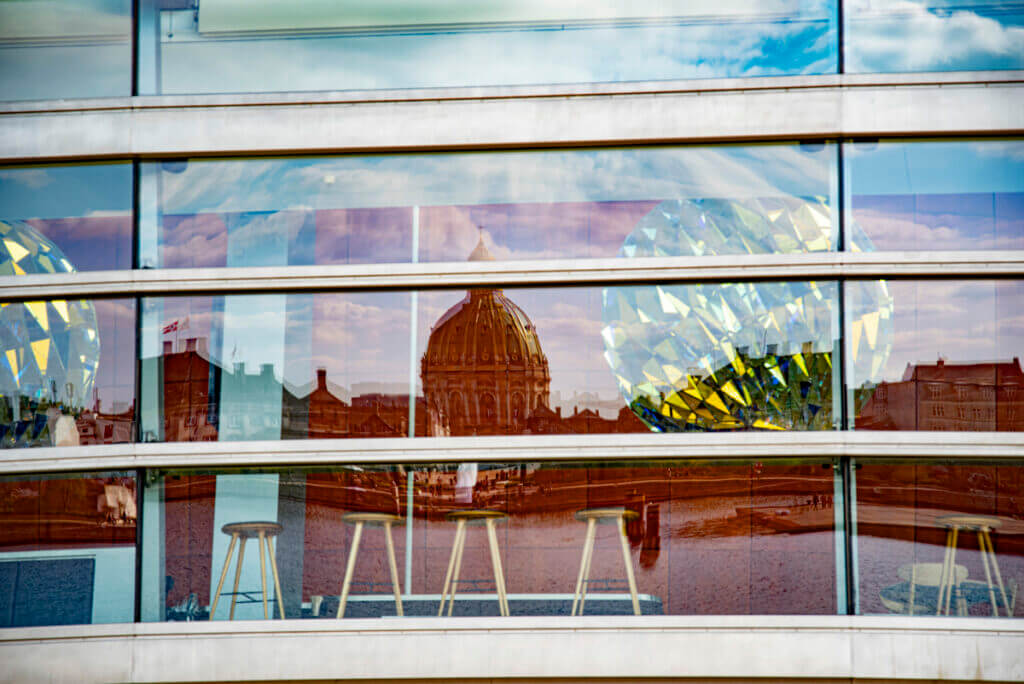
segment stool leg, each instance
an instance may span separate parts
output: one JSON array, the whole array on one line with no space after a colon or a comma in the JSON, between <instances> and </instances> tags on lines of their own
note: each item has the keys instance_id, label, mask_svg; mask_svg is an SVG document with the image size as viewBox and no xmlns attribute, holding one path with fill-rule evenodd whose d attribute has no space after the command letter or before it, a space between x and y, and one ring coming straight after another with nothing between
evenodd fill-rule
<instances>
[{"instance_id":1,"label":"stool leg","mask_svg":"<svg viewBox=\"0 0 1024 684\"><path fill-rule=\"evenodd\" d=\"M584 581L584 574L588 554L588 550L592 542L595 523L594 519L591 518L587 520L587 526L578 575L571 612L571 615L575 616L580 599Z\"/></svg>"},{"instance_id":2,"label":"stool leg","mask_svg":"<svg viewBox=\"0 0 1024 684\"><path fill-rule=\"evenodd\" d=\"M910 590L908 606L908 614L912 616L914 613L915 595L916 585L917 563L912 563L911 567Z\"/></svg>"},{"instance_id":3,"label":"stool leg","mask_svg":"<svg viewBox=\"0 0 1024 684\"><path fill-rule=\"evenodd\" d=\"M953 530L947 530L945 551L940 573L939 584L939 590L937 599L936 616L941 615L943 601L946 589L949 560L952 547L951 542Z\"/></svg>"},{"instance_id":4,"label":"stool leg","mask_svg":"<svg viewBox=\"0 0 1024 684\"><path fill-rule=\"evenodd\" d=\"M461 527L461 535L457 534L458 551L452 576L451 591L449 602L448 615L450 618L453 613L454 602L457 589L457 585L463 559L464 549L467 535L466 524L464 520L460 520L459 524Z\"/></svg>"},{"instance_id":5,"label":"stool leg","mask_svg":"<svg viewBox=\"0 0 1024 684\"><path fill-rule=\"evenodd\" d=\"M950 605L951 597L954 586L958 586L955 559L958 541L958 528L954 526L952 538L952 546L950 552L950 561L947 576L948 583L945 598L944 614L948 616L950 613Z\"/></svg>"},{"instance_id":6,"label":"stool leg","mask_svg":"<svg viewBox=\"0 0 1024 684\"><path fill-rule=\"evenodd\" d=\"M285 619L284 600L279 579L279 574L276 562L276 557L272 541L272 537L267 536L266 542L270 559L275 588L277 603L281 619Z\"/></svg>"},{"instance_id":7,"label":"stool leg","mask_svg":"<svg viewBox=\"0 0 1024 684\"><path fill-rule=\"evenodd\" d=\"M247 538L243 536L240 541L239 554L236 567L233 592L230 610L229 620L233 620L237 601L238 590L242 566Z\"/></svg>"},{"instance_id":8,"label":"stool leg","mask_svg":"<svg viewBox=\"0 0 1024 684\"><path fill-rule=\"evenodd\" d=\"M461 521L459 521L456 528L456 532L448 564L442 589L442 596L438 612L439 617L443 615L445 605L457 554L458 544L461 528Z\"/></svg>"},{"instance_id":9,"label":"stool leg","mask_svg":"<svg viewBox=\"0 0 1024 684\"><path fill-rule=\"evenodd\" d=\"M508 616L509 612L505 587L503 572L495 527L492 519L489 518L485 520L496 589L499 605L499 611L502 616Z\"/></svg>"},{"instance_id":10,"label":"stool leg","mask_svg":"<svg viewBox=\"0 0 1024 684\"><path fill-rule=\"evenodd\" d=\"M392 523L388 521L385 524L385 531L388 557L396 605L396 614L400 617L404 615L401 597L401 592L399 584L397 565L394 546L392 536Z\"/></svg>"},{"instance_id":11,"label":"stool leg","mask_svg":"<svg viewBox=\"0 0 1024 684\"><path fill-rule=\"evenodd\" d=\"M590 540L585 561L584 575L579 607L579 615L583 616L584 612L586 596L589 588L589 579L596 542L596 519L594 519L594 528L590 535Z\"/></svg>"},{"instance_id":12,"label":"stool leg","mask_svg":"<svg viewBox=\"0 0 1024 684\"><path fill-rule=\"evenodd\" d=\"M258 541L260 560L260 568L261 584L264 619L269 619L266 574L265 545L266 538L263 530L259 530Z\"/></svg>"},{"instance_id":13,"label":"stool leg","mask_svg":"<svg viewBox=\"0 0 1024 684\"><path fill-rule=\"evenodd\" d=\"M978 540L981 551L981 556L991 603L993 610L993 616L998 617L999 613L989 563L983 529L977 531Z\"/></svg>"},{"instance_id":14,"label":"stool leg","mask_svg":"<svg viewBox=\"0 0 1024 684\"><path fill-rule=\"evenodd\" d=\"M626 530L626 524L624 518L620 517L618 523L622 551L624 560L626 573L632 601L633 611L635 615L641 615L638 597L638 592L629 550L628 540Z\"/></svg>"},{"instance_id":15,"label":"stool leg","mask_svg":"<svg viewBox=\"0 0 1024 684\"><path fill-rule=\"evenodd\" d=\"M214 596L211 606L209 620L213 619L219 599L228 570L231 558L236 544L238 540L238 534L232 534L221 575Z\"/></svg>"},{"instance_id":16,"label":"stool leg","mask_svg":"<svg viewBox=\"0 0 1024 684\"><path fill-rule=\"evenodd\" d=\"M984 537L987 543L992 566L1008 618L1012 616L1010 609L1010 603L1008 602L1004 584L1001 575L994 550L993 543L991 537L990 530L984 529Z\"/></svg>"},{"instance_id":17,"label":"stool leg","mask_svg":"<svg viewBox=\"0 0 1024 684\"><path fill-rule=\"evenodd\" d=\"M347 562L345 574L337 614L338 619L342 618L344 614L353 574L364 522L358 520L355 525L352 544Z\"/></svg>"}]
</instances>

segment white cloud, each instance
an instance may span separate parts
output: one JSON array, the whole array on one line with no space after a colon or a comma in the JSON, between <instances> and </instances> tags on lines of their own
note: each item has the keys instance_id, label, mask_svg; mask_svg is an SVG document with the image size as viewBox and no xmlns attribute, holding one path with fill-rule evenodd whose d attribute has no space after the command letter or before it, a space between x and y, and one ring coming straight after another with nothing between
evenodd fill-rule
<instances>
[{"instance_id":1,"label":"white cloud","mask_svg":"<svg viewBox=\"0 0 1024 684\"><path fill-rule=\"evenodd\" d=\"M946 14L935 13L923 2L908 0L894 0L858 13L854 8L848 14L847 59L850 70L856 72L922 71L952 69L1020 68L1024 61L1024 27L1003 25L997 20L968 11L959 10Z\"/></svg>"}]
</instances>

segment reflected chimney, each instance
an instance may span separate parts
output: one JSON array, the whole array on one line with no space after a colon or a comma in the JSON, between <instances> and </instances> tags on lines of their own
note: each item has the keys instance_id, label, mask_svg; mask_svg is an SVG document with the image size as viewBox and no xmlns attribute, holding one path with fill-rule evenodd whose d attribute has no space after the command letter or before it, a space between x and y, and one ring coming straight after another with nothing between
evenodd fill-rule
<instances>
[{"instance_id":1,"label":"reflected chimney","mask_svg":"<svg viewBox=\"0 0 1024 684\"><path fill-rule=\"evenodd\" d=\"M317 368L317 390L326 390L326 368Z\"/></svg>"},{"instance_id":2,"label":"reflected chimney","mask_svg":"<svg viewBox=\"0 0 1024 684\"><path fill-rule=\"evenodd\" d=\"M173 341L163 341L163 355L169 355L173 353Z\"/></svg>"}]
</instances>

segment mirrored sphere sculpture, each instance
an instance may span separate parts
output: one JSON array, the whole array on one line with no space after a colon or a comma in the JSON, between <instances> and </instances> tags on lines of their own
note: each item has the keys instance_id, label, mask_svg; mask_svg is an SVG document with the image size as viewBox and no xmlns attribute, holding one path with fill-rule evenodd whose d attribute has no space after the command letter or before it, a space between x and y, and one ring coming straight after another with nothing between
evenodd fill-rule
<instances>
[{"instance_id":1,"label":"mirrored sphere sculpture","mask_svg":"<svg viewBox=\"0 0 1024 684\"><path fill-rule=\"evenodd\" d=\"M837 345L839 292L836 282L786 282L667 284L608 287L603 291L603 330L605 355L628 406L654 431L832 429L837 419L833 406L834 354ZM621 256L708 256L828 251L834 244L830 209L822 199L792 199L767 200L672 200L663 202L640 220L619 251ZM846 321L857 339L849 360L867 372L859 377L877 375L891 351L893 303L882 280L870 289L872 301L856 321ZM868 244L862 236L855 244Z\"/></svg>"},{"instance_id":2,"label":"mirrored sphere sculpture","mask_svg":"<svg viewBox=\"0 0 1024 684\"><path fill-rule=\"evenodd\" d=\"M53 433L57 420L62 416L76 417L90 403L100 355L100 342L95 309L89 300L59 300L0 303L0 444L7 446L48 445L53 443ZM74 272L74 267L58 247L27 223L20 221L0 221L0 272L9 275Z\"/></svg>"}]
</instances>

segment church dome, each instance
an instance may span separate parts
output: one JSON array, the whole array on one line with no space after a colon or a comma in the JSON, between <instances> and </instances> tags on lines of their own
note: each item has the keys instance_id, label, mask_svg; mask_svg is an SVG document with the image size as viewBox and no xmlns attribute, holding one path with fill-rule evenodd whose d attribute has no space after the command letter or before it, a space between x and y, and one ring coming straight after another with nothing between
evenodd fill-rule
<instances>
[{"instance_id":1,"label":"church dome","mask_svg":"<svg viewBox=\"0 0 1024 684\"><path fill-rule=\"evenodd\" d=\"M548 361L542 350L536 327L523 310L499 289L478 289L469 290L465 297L441 316L433 326L421 364L421 374L430 423L429 434L507 434L521 431L530 411L547 405L550 381ZM473 261L486 261L492 259L481 239L469 258Z\"/></svg>"},{"instance_id":2,"label":"church dome","mask_svg":"<svg viewBox=\"0 0 1024 684\"><path fill-rule=\"evenodd\" d=\"M547 370L547 360L543 353L535 326L522 309L508 298L501 290L475 289L468 292L465 298L447 311L433 326L423 361L423 371L456 366L460 368L543 366Z\"/></svg>"}]
</instances>

